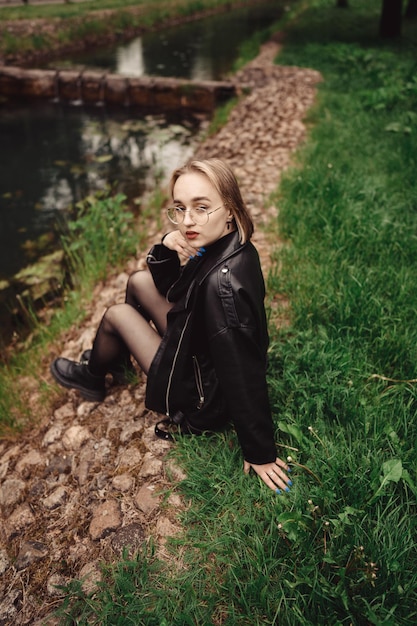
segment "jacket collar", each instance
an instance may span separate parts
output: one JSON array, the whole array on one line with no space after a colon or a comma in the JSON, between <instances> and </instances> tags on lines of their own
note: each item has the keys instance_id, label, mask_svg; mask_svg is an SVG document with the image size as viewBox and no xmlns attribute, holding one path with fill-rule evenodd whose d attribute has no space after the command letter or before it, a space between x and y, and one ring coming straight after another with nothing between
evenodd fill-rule
<instances>
[{"instance_id":1,"label":"jacket collar","mask_svg":"<svg viewBox=\"0 0 417 626\"><path fill-rule=\"evenodd\" d=\"M206 252L202 258L201 269L202 271L198 273L197 280L199 285L204 281L207 276L214 268L223 263L229 258L239 252L239 251L248 244L241 244L239 238L239 233L237 230L224 236L211 245L206 248Z\"/></svg>"},{"instance_id":2,"label":"jacket collar","mask_svg":"<svg viewBox=\"0 0 417 626\"><path fill-rule=\"evenodd\" d=\"M200 286L211 272L218 266L222 264L228 259L241 251L247 244L241 244L239 240L239 235L238 231L234 231L224 236L206 248L206 252L201 257L195 256L184 266L180 277L169 290L167 296L169 301L178 303L184 295L183 305L186 309L196 286Z\"/></svg>"},{"instance_id":3,"label":"jacket collar","mask_svg":"<svg viewBox=\"0 0 417 626\"><path fill-rule=\"evenodd\" d=\"M238 230L226 235L207 248L198 271L188 288L187 292L185 305L187 305L196 285L200 286L211 272L217 267L223 264L225 261L241 251L247 244L241 244L239 238Z\"/></svg>"}]
</instances>

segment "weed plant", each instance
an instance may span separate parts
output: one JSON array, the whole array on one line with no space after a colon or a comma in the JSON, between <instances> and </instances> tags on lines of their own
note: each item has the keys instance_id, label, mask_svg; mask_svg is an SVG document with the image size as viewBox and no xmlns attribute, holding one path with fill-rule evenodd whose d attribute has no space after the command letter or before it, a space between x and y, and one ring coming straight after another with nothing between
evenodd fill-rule
<instances>
[{"instance_id":1,"label":"weed plant","mask_svg":"<svg viewBox=\"0 0 417 626\"><path fill-rule=\"evenodd\" d=\"M172 452L188 474L178 488L191 505L181 516L185 533L171 542L173 562L164 567L150 551L105 568L103 583L88 597L74 582L59 613L63 624L84 624L203 625L358 626L409 626L417 622L417 516L416 347L417 193L416 54L408 39L387 44L376 39L380 2L350 0L348 10L336 12L334 1L314 0L302 4L305 10L286 22L286 44L278 63L314 67L323 74L317 103L308 120L310 135L293 168L285 175L277 195L280 235L288 241L276 256L276 268L268 278L268 290L288 296L291 308L290 328L271 331L269 380L279 454L291 458L293 485L288 495L276 496L254 477L243 476L241 454L233 431L199 439L182 438Z\"/></svg>"},{"instance_id":2,"label":"weed plant","mask_svg":"<svg viewBox=\"0 0 417 626\"><path fill-rule=\"evenodd\" d=\"M126 197L122 194L113 195L106 192L89 196L76 205L77 214L76 219L67 222L68 234L64 235L62 240L70 267L70 273L76 288L85 285L89 288L95 283L105 278L109 268L119 266L127 257L135 255L137 237L134 226L134 215L126 209Z\"/></svg>"}]
</instances>

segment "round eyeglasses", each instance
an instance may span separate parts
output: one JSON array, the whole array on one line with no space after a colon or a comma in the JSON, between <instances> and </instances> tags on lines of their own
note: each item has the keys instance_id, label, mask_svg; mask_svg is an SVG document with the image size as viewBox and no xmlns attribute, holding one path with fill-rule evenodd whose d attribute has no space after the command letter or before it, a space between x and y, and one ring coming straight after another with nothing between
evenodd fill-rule
<instances>
[{"instance_id":1,"label":"round eyeglasses","mask_svg":"<svg viewBox=\"0 0 417 626\"><path fill-rule=\"evenodd\" d=\"M209 215L224 207L222 205L210 211L205 208L201 207L195 207L188 209L182 207L176 206L169 207L167 210L168 219L175 224L179 224L183 223L185 216L186 212L189 211L190 216L194 223L200 225L205 225L209 219Z\"/></svg>"}]
</instances>

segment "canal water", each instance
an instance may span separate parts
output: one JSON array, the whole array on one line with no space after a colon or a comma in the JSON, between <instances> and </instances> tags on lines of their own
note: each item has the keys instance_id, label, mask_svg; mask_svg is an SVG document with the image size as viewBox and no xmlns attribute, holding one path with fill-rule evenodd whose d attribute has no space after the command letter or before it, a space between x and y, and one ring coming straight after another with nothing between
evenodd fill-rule
<instances>
[{"instance_id":1,"label":"canal water","mask_svg":"<svg viewBox=\"0 0 417 626\"><path fill-rule=\"evenodd\" d=\"M70 59L59 60L49 63L48 67L69 69L73 67L106 70L120 74L138 77L143 76L159 76L183 78L198 80L219 80L225 78L231 71L239 55L242 44L255 33L268 27L282 14L282 2L269 0L255 5L220 13L203 19L148 33L134 39L130 43L84 54L75 55Z\"/></svg>"},{"instance_id":2,"label":"canal water","mask_svg":"<svg viewBox=\"0 0 417 626\"><path fill-rule=\"evenodd\" d=\"M179 118L157 115L146 115L135 109L112 109L105 107L72 106L53 102L33 103L29 106L0 101L0 310L6 311L1 292L20 271L59 245L59 226L65 218L69 207L90 193L111 185L131 198L138 199L154 188L156 181L164 180L174 168L191 156L202 131L199 117ZM243 42L278 19L284 10L279 2L269 0L257 4L144 35L117 47L55 61L48 66L98 68L130 76L157 75L200 80L225 78L231 72Z\"/></svg>"}]
</instances>

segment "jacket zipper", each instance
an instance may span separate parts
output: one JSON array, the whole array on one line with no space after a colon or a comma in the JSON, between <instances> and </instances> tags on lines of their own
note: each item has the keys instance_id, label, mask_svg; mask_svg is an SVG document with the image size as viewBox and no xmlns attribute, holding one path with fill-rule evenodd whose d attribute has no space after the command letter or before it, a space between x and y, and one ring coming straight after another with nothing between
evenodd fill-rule
<instances>
[{"instance_id":1,"label":"jacket zipper","mask_svg":"<svg viewBox=\"0 0 417 626\"><path fill-rule=\"evenodd\" d=\"M165 398L166 414L169 418L170 415L169 404L169 397L172 379L178 355L185 331L192 313L191 310L187 317L177 346L169 375ZM243 245L239 249L235 250L227 256L221 259L212 267L211 267L199 282L201 285L210 272L214 271L219 265L240 252L247 244ZM201 372L200 375L201 387L199 390L200 396L199 409L204 402L204 397L201 376ZM171 286L166 295L166 300L168 301L169 294L178 280ZM188 290L186 304L187 304L189 295L191 292L191 288L194 283L194 280Z\"/></svg>"},{"instance_id":2,"label":"jacket zipper","mask_svg":"<svg viewBox=\"0 0 417 626\"><path fill-rule=\"evenodd\" d=\"M187 317L180 336L176 350L174 356L168 379L168 381L165 398L166 410L166 414L169 418L170 415L169 404L169 397L172 380L178 356L184 335L190 318L193 311L190 311Z\"/></svg>"},{"instance_id":3,"label":"jacket zipper","mask_svg":"<svg viewBox=\"0 0 417 626\"><path fill-rule=\"evenodd\" d=\"M205 399L204 395L204 391L201 373L200 367L196 356L193 354L193 360L195 379L197 389L199 396L199 402L196 409L201 409L204 404Z\"/></svg>"}]
</instances>

